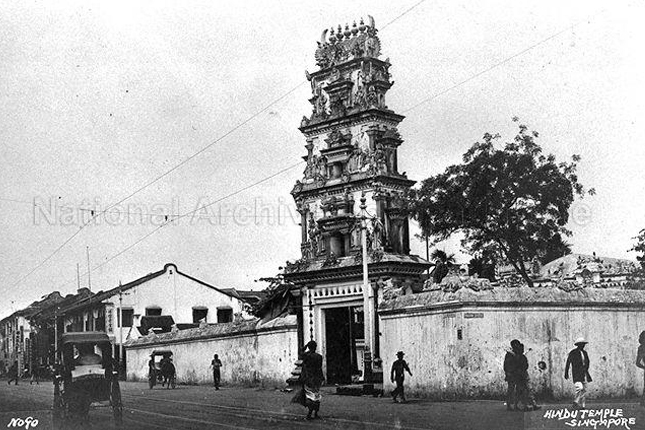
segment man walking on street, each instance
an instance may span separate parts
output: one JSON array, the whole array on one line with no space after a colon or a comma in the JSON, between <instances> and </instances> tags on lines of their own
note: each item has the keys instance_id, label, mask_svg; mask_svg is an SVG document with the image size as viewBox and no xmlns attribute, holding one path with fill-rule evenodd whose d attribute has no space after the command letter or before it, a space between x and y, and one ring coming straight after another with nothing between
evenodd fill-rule
<instances>
[{"instance_id":1,"label":"man walking on street","mask_svg":"<svg viewBox=\"0 0 645 430\"><path fill-rule=\"evenodd\" d=\"M40 365L34 365L33 368L31 375L30 384L31 386L35 381L37 385L39 385L39 381L40 375L42 372L42 366Z\"/></svg>"},{"instance_id":2,"label":"man walking on street","mask_svg":"<svg viewBox=\"0 0 645 430\"><path fill-rule=\"evenodd\" d=\"M222 363L218 357L218 354L214 354L214 358L211 363L212 370L213 372L213 383L216 390L219 390L221 376L220 369L222 365Z\"/></svg>"},{"instance_id":3,"label":"man walking on street","mask_svg":"<svg viewBox=\"0 0 645 430\"><path fill-rule=\"evenodd\" d=\"M15 385L18 385L19 373L17 360L10 368L8 373L9 377L8 384L10 385L12 381L15 381Z\"/></svg>"},{"instance_id":4,"label":"man walking on street","mask_svg":"<svg viewBox=\"0 0 645 430\"><path fill-rule=\"evenodd\" d=\"M398 395L400 395L403 403L407 402L406 401L404 393L404 371L408 372L411 377L413 373L411 373L407 363L403 359L404 353L400 351L396 353L398 358L393 364L391 370L391 381L396 383L396 389L392 393L393 400L396 404Z\"/></svg>"},{"instance_id":5,"label":"man walking on street","mask_svg":"<svg viewBox=\"0 0 645 430\"><path fill-rule=\"evenodd\" d=\"M323 358L321 354L316 353L317 343L312 340L306 345L301 357L302 363L300 378L302 386L290 402L300 404L304 406L308 409L307 420L318 419L321 400L321 395L320 391L324 378L322 367Z\"/></svg>"},{"instance_id":6,"label":"man walking on street","mask_svg":"<svg viewBox=\"0 0 645 430\"><path fill-rule=\"evenodd\" d=\"M519 373L519 378L517 384L517 394L515 406L515 409L518 410L518 400L523 403L523 411L533 411L541 409L541 407L537 405L530 393L529 386L528 361L524 353L524 344L519 343L518 353Z\"/></svg>"},{"instance_id":7,"label":"man walking on street","mask_svg":"<svg viewBox=\"0 0 645 430\"><path fill-rule=\"evenodd\" d=\"M585 339L580 336L573 344L577 346L569 353L565 367L565 379L569 379L569 368L571 365L572 371L572 377L575 389L575 395L573 405L573 409L584 409L588 382L592 382L592 379L588 371L589 367L589 360L588 355L584 348L587 343Z\"/></svg>"},{"instance_id":8,"label":"man walking on street","mask_svg":"<svg viewBox=\"0 0 645 430\"><path fill-rule=\"evenodd\" d=\"M518 384L520 373L519 353L520 341L515 339L510 342L511 347L511 351L507 351L504 361L504 365L505 379L508 385L507 388L507 410L511 411L516 410L518 399Z\"/></svg>"}]
</instances>

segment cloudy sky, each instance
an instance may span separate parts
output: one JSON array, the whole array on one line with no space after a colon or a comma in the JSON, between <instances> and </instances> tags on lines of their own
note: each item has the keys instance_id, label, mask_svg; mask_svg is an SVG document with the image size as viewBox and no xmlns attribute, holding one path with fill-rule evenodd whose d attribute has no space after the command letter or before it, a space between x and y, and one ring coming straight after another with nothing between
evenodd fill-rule
<instances>
[{"instance_id":1,"label":"cloudy sky","mask_svg":"<svg viewBox=\"0 0 645 430\"><path fill-rule=\"evenodd\" d=\"M192 1L52 2L12 0L0 4L0 209L0 262L1 318L56 289L66 294L77 289L76 272L79 263L82 287L87 285L87 246L90 257L92 289L96 291L128 282L173 262L185 272L221 287L254 288L254 279L275 274L285 260L299 258L299 230L289 190L303 171L304 140L298 129L301 116L311 114L305 70L315 71L314 52L322 29L373 15L377 23L384 58L390 57L395 84L388 94L388 106L406 117L399 130L406 141L400 150L400 167L418 181L459 161L462 154L488 130L512 139L514 115L540 133L540 144L561 159L580 153L580 181L598 194L573 205L570 226L574 252L631 258L632 237L645 227L644 193L645 123L643 117L644 9L641 2L547 1L496 2L400 1L235 2ZM438 245L451 252L460 252L456 241ZM424 246L416 240L412 249L424 256ZM188 214L168 224L163 223L179 214Z\"/></svg>"}]
</instances>

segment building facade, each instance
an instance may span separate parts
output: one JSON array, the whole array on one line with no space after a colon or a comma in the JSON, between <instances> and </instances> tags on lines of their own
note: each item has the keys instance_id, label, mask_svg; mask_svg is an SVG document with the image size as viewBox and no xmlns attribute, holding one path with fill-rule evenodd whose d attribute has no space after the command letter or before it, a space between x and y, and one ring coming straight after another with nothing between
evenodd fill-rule
<instances>
[{"instance_id":1,"label":"building facade","mask_svg":"<svg viewBox=\"0 0 645 430\"><path fill-rule=\"evenodd\" d=\"M31 326L27 317L28 310L22 310L16 312L0 321L0 373L6 373L9 367L17 363L19 372L23 372L25 367L29 368L31 359L31 353L32 349L30 343Z\"/></svg>"},{"instance_id":2,"label":"building facade","mask_svg":"<svg viewBox=\"0 0 645 430\"><path fill-rule=\"evenodd\" d=\"M216 287L182 272L173 264L166 264L162 269L122 285L90 295L59 310L59 317L62 322L62 332L105 331L113 342L115 356L119 357L121 346L130 339L136 339L152 330L168 332L172 329L196 327L201 323L211 324L232 322L236 318L249 317L244 310L245 302L234 289L225 289Z\"/></svg>"},{"instance_id":3,"label":"building facade","mask_svg":"<svg viewBox=\"0 0 645 430\"><path fill-rule=\"evenodd\" d=\"M9 367L15 363L19 364L18 368L21 373L27 372L31 373L35 366L48 363L47 358L50 349L47 337L40 334L38 325L34 324L34 316L64 299L58 292L53 292L32 303L26 308L17 311L0 321L0 374L6 372Z\"/></svg>"},{"instance_id":4,"label":"building facade","mask_svg":"<svg viewBox=\"0 0 645 430\"><path fill-rule=\"evenodd\" d=\"M315 55L318 71L306 74L311 85L313 113L308 117L303 117L300 128L306 140L306 166L302 180L297 181L292 191L302 221L301 259L286 266L285 279L299 286L301 291L301 343L316 339L325 358L323 367L328 383L348 383L359 378L364 379L372 371L373 359L379 357L380 344L378 306L383 294L382 280L387 279L397 287L420 285L420 277L430 263L410 253L408 217L405 194L415 182L399 171L398 149L403 141L396 127L404 118L387 107L385 97L392 84L389 60L380 60L380 42L374 20L370 17L367 24L361 20L360 25L323 31ZM364 279L363 262L367 262L368 278Z\"/></svg>"}]
</instances>

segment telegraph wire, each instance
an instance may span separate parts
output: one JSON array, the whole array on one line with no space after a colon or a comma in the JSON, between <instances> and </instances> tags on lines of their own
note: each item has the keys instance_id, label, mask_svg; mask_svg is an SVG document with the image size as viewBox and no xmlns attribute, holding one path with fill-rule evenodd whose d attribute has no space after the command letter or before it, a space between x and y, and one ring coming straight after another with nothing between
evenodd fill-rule
<instances>
[{"instance_id":1,"label":"telegraph wire","mask_svg":"<svg viewBox=\"0 0 645 430\"><path fill-rule=\"evenodd\" d=\"M43 209L53 208L74 210L82 212L89 212L92 216L97 212L109 214L131 215L135 216L150 217L179 217L180 213L175 213L159 212L155 213L140 211L119 210L114 208L104 211L96 208L94 209L87 207L90 205L79 206L81 205L60 205L56 204L47 206L34 202L0 197L0 201L6 201L19 203ZM199 218L218 218L235 217L235 214L200 214ZM254 215L254 217L269 218L273 216L265 216L261 214Z\"/></svg>"},{"instance_id":2,"label":"telegraph wire","mask_svg":"<svg viewBox=\"0 0 645 430\"><path fill-rule=\"evenodd\" d=\"M146 188L152 185L196 157L220 141L245 125L277 103L282 100L302 86L307 81L303 81L276 99L266 105L261 109L243 121L238 124L230 130L193 154L183 160L170 169L155 178L120 200L110 205L104 210L96 212L90 219L85 222L69 237L59 246L25 275L20 278L17 282L13 284L11 288L15 287L50 260L53 257L67 244L72 240L88 225L95 219L110 209L139 193Z\"/></svg>"},{"instance_id":3,"label":"telegraph wire","mask_svg":"<svg viewBox=\"0 0 645 430\"><path fill-rule=\"evenodd\" d=\"M427 0L421 0L393 19L389 21L379 29L381 31L388 27L388 26L396 21L414 9L421 4Z\"/></svg>"},{"instance_id":4,"label":"telegraph wire","mask_svg":"<svg viewBox=\"0 0 645 430\"><path fill-rule=\"evenodd\" d=\"M272 174L221 197L207 204L203 205L196 209L168 219L151 231L104 261L91 269L92 271L99 269L128 251L154 234L166 226L182 218L186 217L224 200L270 180L298 166L302 165L305 161L299 161ZM69 283L67 281L58 288L61 289ZM86 271L84 275L88 273Z\"/></svg>"},{"instance_id":5,"label":"telegraph wire","mask_svg":"<svg viewBox=\"0 0 645 430\"><path fill-rule=\"evenodd\" d=\"M58 247L44 260L31 270L12 286L12 288L16 286L42 266L48 261L76 236L94 219L99 215L128 199L158 181L208 149L216 143L223 139L255 118L279 101L283 99L292 93L307 81L302 81L290 90L251 116L217 139L173 167L161 175L150 181L119 201L111 205L104 210L96 214L87 222L81 225L78 230L67 239ZM423 104L440 96L500 66L546 42L553 39L566 32L578 26L583 20L573 25L568 26L564 29L555 33L548 37L524 49L461 81L454 85L431 96L402 111L402 113L406 113L417 108ZM382 29L395 21L425 1L426 0L422 0L386 24ZM163 224L144 237L147 238L166 224ZM141 239L134 243L139 243L146 239ZM206 206L209 206L219 201L215 201ZM135 245L133 244L126 249L130 249ZM192 212L192 213L202 209L202 207ZM180 217L186 216L186 213Z\"/></svg>"},{"instance_id":6,"label":"telegraph wire","mask_svg":"<svg viewBox=\"0 0 645 430\"><path fill-rule=\"evenodd\" d=\"M128 215L165 216L177 216L179 215L160 214L122 211L114 211L110 210L115 206L123 202L178 168L209 148L211 146L229 135L235 131L279 101L289 95L307 81L302 81L301 83L279 98L275 100L260 111L259 111L213 142L184 160L157 178L142 187L138 190L114 204L110 205L107 209L100 211L99 214L108 213L116 213ZM391 20L385 23L378 31L382 31L390 25L426 1L427 0L421 0ZM67 209L71 209L90 212L94 215L95 210L85 208L78 206L60 205L55 205L55 207ZM44 207L35 202L0 197L0 200L28 204L33 206Z\"/></svg>"},{"instance_id":7,"label":"telegraph wire","mask_svg":"<svg viewBox=\"0 0 645 430\"><path fill-rule=\"evenodd\" d=\"M578 26L585 21L590 19L603 12L605 10L593 15L565 28L516 53L508 57L473 75L431 96L420 101L409 108L402 111L401 113L404 114L456 88L471 81L484 74L510 61L543 44Z\"/></svg>"},{"instance_id":8,"label":"telegraph wire","mask_svg":"<svg viewBox=\"0 0 645 430\"><path fill-rule=\"evenodd\" d=\"M215 144L228 136L254 119L274 105L294 92L300 87L307 82L306 80L299 83L291 89L249 117L215 140L182 161L167 171L148 182L117 202L107 207L104 211L96 213L91 219L81 225L77 231L76 231L42 261L25 275L12 285L12 289L15 287L37 270L58 253L63 247L77 236L90 222L103 213L137 194L146 188L157 182L204 152ZM382 29L393 23L425 1L421 0L398 16L384 25Z\"/></svg>"}]
</instances>

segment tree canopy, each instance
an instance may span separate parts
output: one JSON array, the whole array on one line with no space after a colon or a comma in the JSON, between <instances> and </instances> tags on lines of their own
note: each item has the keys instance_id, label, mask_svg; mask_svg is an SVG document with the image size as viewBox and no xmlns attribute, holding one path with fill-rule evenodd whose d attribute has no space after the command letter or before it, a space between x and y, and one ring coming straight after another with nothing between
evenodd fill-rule
<instances>
[{"instance_id":1,"label":"tree canopy","mask_svg":"<svg viewBox=\"0 0 645 430\"><path fill-rule=\"evenodd\" d=\"M463 246L472 254L493 253L512 265L528 284L533 285L529 275L531 262L537 259L543 262L570 252L570 248L563 238L572 234L566 227L569 217L569 209L576 196L582 197L585 192L583 185L579 183L576 169L580 156L574 155L570 162L557 162L554 154L544 155L537 141L539 134L518 122L518 118L513 118L520 130L512 141L499 145L500 135L487 133L463 155L463 163L450 166L442 173L426 179L422 182L420 188L413 191L413 216L419 223L423 234L443 240L460 231L464 235Z\"/></svg>"},{"instance_id":2,"label":"tree canopy","mask_svg":"<svg viewBox=\"0 0 645 430\"><path fill-rule=\"evenodd\" d=\"M645 229L641 229L637 237L632 238L636 240L636 244L629 250L634 251L641 253L641 255L638 255L636 258L640 264L641 268L641 273L645 273Z\"/></svg>"},{"instance_id":3,"label":"tree canopy","mask_svg":"<svg viewBox=\"0 0 645 430\"><path fill-rule=\"evenodd\" d=\"M435 267L432 273L433 281L438 284L449 272L449 266L455 263L455 259L454 254L448 254L443 250L435 249L430 256L431 260L435 261Z\"/></svg>"}]
</instances>

